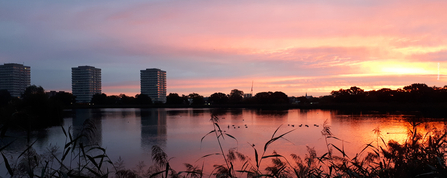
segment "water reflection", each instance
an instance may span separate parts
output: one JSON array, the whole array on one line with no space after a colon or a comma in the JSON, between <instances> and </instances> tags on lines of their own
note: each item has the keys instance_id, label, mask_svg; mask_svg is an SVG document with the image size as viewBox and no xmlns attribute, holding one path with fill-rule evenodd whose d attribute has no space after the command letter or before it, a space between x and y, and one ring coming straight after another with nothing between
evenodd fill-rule
<instances>
[{"instance_id":1,"label":"water reflection","mask_svg":"<svg viewBox=\"0 0 447 178\"><path fill-rule=\"evenodd\" d=\"M141 110L140 108L141 124L141 146L146 150L150 150L153 145L158 145L163 147L166 145L167 137L167 132L166 119L167 115L165 109L152 109L142 108Z\"/></svg>"},{"instance_id":2,"label":"water reflection","mask_svg":"<svg viewBox=\"0 0 447 178\"><path fill-rule=\"evenodd\" d=\"M48 143L48 137L49 135L47 130L28 131L30 132L28 133L27 131L10 129L5 133L5 137L1 138L0 141L0 147L3 147L9 144L12 144L7 147L3 148L7 151L17 152L25 150L25 149L35 141L36 141L34 145L38 147L39 148L43 148L47 147Z\"/></svg>"},{"instance_id":3,"label":"water reflection","mask_svg":"<svg viewBox=\"0 0 447 178\"><path fill-rule=\"evenodd\" d=\"M239 116L242 115L243 111L243 109L239 108L234 108L236 109L231 109L230 111L231 115L235 116Z\"/></svg>"},{"instance_id":4,"label":"water reflection","mask_svg":"<svg viewBox=\"0 0 447 178\"><path fill-rule=\"evenodd\" d=\"M289 112L288 110L266 110L258 109L260 110L255 110L255 114L259 117L257 118L271 119L280 120L284 120L286 119Z\"/></svg>"},{"instance_id":5,"label":"water reflection","mask_svg":"<svg viewBox=\"0 0 447 178\"><path fill-rule=\"evenodd\" d=\"M307 146L314 147L319 157L327 151L327 146L321 132L325 121L330 127L331 131L337 139L329 139L328 142L346 150L349 156L353 156L364 148L365 144L372 143L377 146L379 138L383 138L386 142L392 139L398 141L405 141L410 123L410 115L402 113L396 114L373 112L357 112L322 110L317 109L305 110L298 109L284 110L228 109L200 109L194 108L156 109L113 109L96 110L88 109L81 109L73 110L73 118L67 118L65 128L72 127L74 135L80 134L86 120L92 120L97 131L93 138L83 141L101 144L105 149L114 162L120 155L125 160L127 168L131 169L141 161L145 161L146 165L150 165L150 150L153 145L158 145L165 149L170 157L175 157L173 164L175 170L184 170L183 163L187 162L191 163L206 154L219 152L215 137L211 135L202 140L200 139L213 128L213 124L209 121L212 114L219 115L219 124L224 132L235 137L237 141L227 138L224 143L225 149L236 147L239 152L249 155L253 155L253 148L248 143L256 145L256 149L263 150L265 144L272 136L275 130L279 128L277 135L293 130L283 138L276 141L269 147L268 154L274 150L281 154L286 155L293 153L303 156L307 153ZM32 132L33 138L38 140L35 146L44 147L60 139L58 146L64 146L65 137L59 126L46 131ZM445 129L445 120L421 120L420 128L428 131L435 127ZM14 141L22 146L13 148L19 151L26 149L26 139ZM206 170L213 170L212 164L207 164L213 161L220 164L219 159L208 157L206 166L211 166ZM379 136L372 131L377 127L381 131ZM17 137L26 138L26 133L20 132ZM2 142L7 143L6 137ZM8 131L7 135L12 135ZM44 149L38 151L42 153Z\"/></svg>"},{"instance_id":6,"label":"water reflection","mask_svg":"<svg viewBox=\"0 0 447 178\"><path fill-rule=\"evenodd\" d=\"M214 108L210 109L211 116L212 115L214 115L219 117L222 116L226 115L228 111L228 109L218 108Z\"/></svg>"},{"instance_id":7,"label":"water reflection","mask_svg":"<svg viewBox=\"0 0 447 178\"><path fill-rule=\"evenodd\" d=\"M268 110L258 109L257 111L256 109L256 114L259 115L266 116L266 117L270 116L277 117L282 117L286 115L287 115L289 110Z\"/></svg>"},{"instance_id":8,"label":"water reflection","mask_svg":"<svg viewBox=\"0 0 447 178\"><path fill-rule=\"evenodd\" d=\"M122 118L126 118L132 115L134 113L130 111L132 110L122 110L121 112L121 116Z\"/></svg>"},{"instance_id":9,"label":"water reflection","mask_svg":"<svg viewBox=\"0 0 447 178\"><path fill-rule=\"evenodd\" d=\"M86 136L81 138L81 142L85 143L86 144L95 144L102 145L102 121L103 113L98 109L75 109L73 112L72 126L73 134L76 137L82 135L80 134L84 134Z\"/></svg>"},{"instance_id":10,"label":"water reflection","mask_svg":"<svg viewBox=\"0 0 447 178\"><path fill-rule=\"evenodd\" d=\"M172 110L168 110L166 111L167 115L174 116L187 116L188 114L188 110L184 109L170 109Z\"/></svg>"},{"instance_id":11,"label":"water reflection","mask_svg":"<svg viewBox=\"0 0 447 178\"><path fill-rule=\"evenodd\" d=\"M192 112L192 116L195 117L203 116L205 112L205 110L201 109L193 109Z\"/></svg>"}]
</instances>

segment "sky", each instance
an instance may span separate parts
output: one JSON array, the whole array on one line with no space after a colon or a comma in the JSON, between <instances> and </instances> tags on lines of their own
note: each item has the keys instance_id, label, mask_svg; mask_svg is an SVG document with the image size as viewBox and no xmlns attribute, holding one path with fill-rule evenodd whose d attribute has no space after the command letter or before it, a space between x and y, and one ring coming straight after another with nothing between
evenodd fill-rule
<instances>
[{"instance_id":1,"label":"sky","mask_svg":"<svg viewBox=\"0 0 447 178\"><path fill-rule=\"evenodd\" d=\"M232 89L238 89L250 94L253 84L253 94L269 91L281 91L290 96L302 96L306 94L316 96L329 95L331 91L357 86L365 90L375 90L383 88L397 89L413 83L424 83L430 86L442 87L447 84L447 14L445 10L447 1L436 0L416 1L341 0L337 1L302 0L256 0L234 1L192 0L163 0L159 1L137 0L120 1L110 0L82 0L70 1L50 0L44 1L17 0L13 1L0 1L0 63L19 63L31 67L31 84L41 86L47 91L71 91L71 67L87 65L102 69L102 92L111 95L122 93L133 96L140 93L140 69L157 68L167 71L167 92L187 95L194 92L204 96L217 92L229 94Z\"/></svg>"}]
</instances>

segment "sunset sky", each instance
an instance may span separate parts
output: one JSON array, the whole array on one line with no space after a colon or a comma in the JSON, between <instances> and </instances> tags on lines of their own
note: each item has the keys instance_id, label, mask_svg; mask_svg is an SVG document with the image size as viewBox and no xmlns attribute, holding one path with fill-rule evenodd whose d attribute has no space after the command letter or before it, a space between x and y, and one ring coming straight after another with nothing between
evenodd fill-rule
<instances>
[{"instance_id":1,"label":"sunset sky","mask_svg":"<svg viewBox=\"0 0 447 178\"><path fill-rule=\"evenodd\" d=\"M167 71L167 83L168 93L189 94L194 92L207 96L215 92L229 93L233 88L249 93L253 81L254 93L266 91L282 91L290 96L312 95L316 96L327 95L333 90L355 86L368 90L386 88L396 89L414 83L425 83L430 86L447 86L447 1L412 1L342 0L338 1L298 0L273 1L269 0L243 1L162 0L158 1L136 0L121 1L103 0L89 1L85 0L65 1L56 0L40 1L0 1L0 63L21 63L31 67L31 84L42 86L46 90L71 91L71 68L82 65L89 65L102 69L102 91L108 95L124 93L132 96L140 92L140 69L157 68Z\"/></svg>"}]
</instances>

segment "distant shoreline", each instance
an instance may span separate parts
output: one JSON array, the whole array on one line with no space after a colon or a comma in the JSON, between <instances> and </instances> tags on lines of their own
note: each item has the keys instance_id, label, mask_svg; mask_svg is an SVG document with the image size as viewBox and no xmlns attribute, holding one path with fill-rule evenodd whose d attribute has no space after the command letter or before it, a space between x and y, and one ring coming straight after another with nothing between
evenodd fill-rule
<instances>
[{"instance_id":1,"label":"distant shoreline","mask_svg":"<svg viewBox=\"0 0 447 178\"><path fill-rule=\"evenodd\" d=\"M402 112L417 111L426 114L442 117L447 117L447 103L325 103L321 104L274 104L270 105L250 104L205 105L75 105L66 109L100 108L216 108L229 109L236 108L259 109L274 109L272 110L281 109L313 109L336 110L366 111L387 111L391 112L402 111Z\"/></svg>"}]
</instances>

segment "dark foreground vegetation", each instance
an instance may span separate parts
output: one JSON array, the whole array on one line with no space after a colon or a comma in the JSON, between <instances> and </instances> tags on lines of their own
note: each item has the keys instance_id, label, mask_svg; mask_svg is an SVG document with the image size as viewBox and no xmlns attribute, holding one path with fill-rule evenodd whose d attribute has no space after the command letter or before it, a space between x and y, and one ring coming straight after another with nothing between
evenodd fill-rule
<instances>
[{"instance_id":1,"label":"dark foreground vegetation","mask_svg":"<svg viewBox=\"0 0 447 178\"><path fill-rule=\"evenodd\" d=\"M11 97L8 91L4 90L0 90L0 124L2 129L18 129L29 130L40 129L52 126L56 126L61 124L63 120L63 108L70 105L70 103L64 103L65 98L75 99L72 95L67 93L57 95L53 97L49 98L46 94L43 88L33 85L26 88L20 99Z\"/></svg>"},{"instance_id":2,"label":"dark foreground vegetation","mask_svg":"<svg viewBox=\"0 0 447 178\"><path fill-rule=\"evenodd\" d=\"M2 146L0 150L3 160L2 164L7 170L6 176L17 177L129 177L447 177L446 155L447 135L445 128L440 129L429 126L418 120L409 120L411 124L408 129L407 139L402 144L392 140L387 142L381 138L381 133L379 127L373 130L377 137L377 141L366 144L364 148L354 155L347 155L341 146L336 144L338 139L331 131L330 126L324 124L321 132L327 147L327 153L317 153L312 147L308 147L308 153L278 153L272 150L280 145L275 144L279 139L286 139L293 130L282 132L279 126L270 138L266 138L265 145L252 145L253 151L249 153L241 153L236 149L224 150L221 140L226 139L232 139L237 140L237 138L222 131L219 124L219 118L212 116L210 121L214 129L204 135L202 140L206 137L214 137L217 141L216 147L220 148L220 153L205 154L201 158L212 157L217 160L221 160L221 164L214 165L214 170L203 170L203 164L197 165L185 163L185 170L175 170L170 166L172 161L159 145L152 148L152 160L154 164L145 170L143 165L137 165L137 169L129 169L124 166L123 160L112 161L106 154L106 149L97 144L92 137L95 133L95 126L88 120L84 123L84 127L77 131L78 135L72 135L72 127L67 130L61 127L66 137L66 141L63 147L50 146L45 153L39 154L32 148L35 141L28 139L27 148L14 155L8 155L5 150L9 147L11 143ZM3 137L8 136L8 131ZM421 128L425 128L422 132Z\"/></svg>"},{"instance_id":3,"label":"dark foreground vegetation","mask_svg":"<svg viewBox=\"0 0 447 178\"><path fill-rule=\"evenodd\" d=\"M377 136L377 141L365 145L364 149L352 157L346 154L343 148L332 143L331 140L339 140L331 131L330 126L324 124L321 134L324 136L328 152L318 155L313 148L308 147L308 152L302 157L296 154L285 155L273 151L269 153L269 148L274 146L274 142L285 137L294 130L282 133L278 133L279 127L266 142L262 150L259 150L252 144L254 154L249 153L255 157L248 156L233 149L231 149L226 152L222 149L221 140L226 139L236 139L236 138L222 131L218 123L219 119L213 115L211 119L214 129L203 137L214 136L216 139L221 152L212 154L205 155L202 157L215 156L220 156L222 161L221 165L214 165L214 169L209 176L222 177L406 177L447 177L446 152L447 131L431 127L424 134L419 130L422 122L416 120L408 121L412 124L409 128L407 138L404 143L399 143L395 141L391 140L387 143L381 138L380 128L372 130ZM206 176L200 166L194 166L185 163L186 171L177 172L170 167L169 161L167 155L159 147L154 146L152 152L153 160L156 164L148 170L148 176L152 177L156 176L163 177L201 177ZM237 167L234 165L242 165Z\"/></svg>"}]
</instances>

